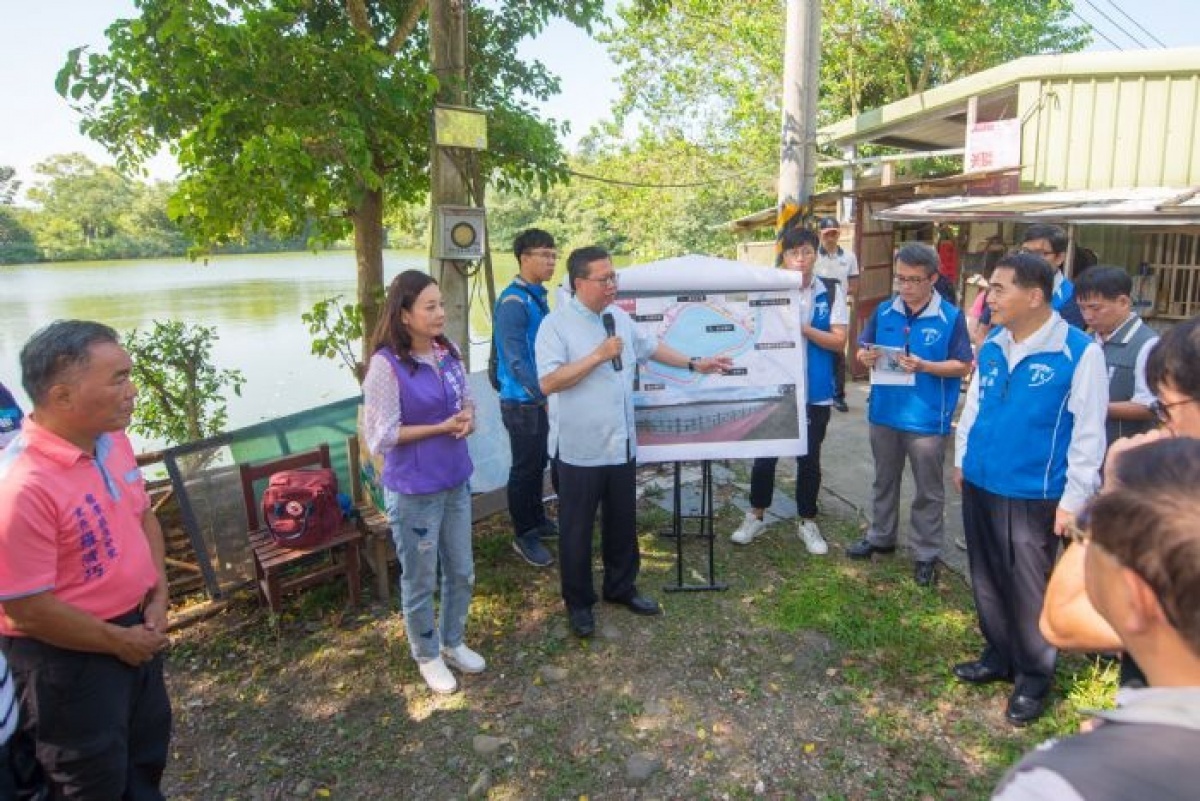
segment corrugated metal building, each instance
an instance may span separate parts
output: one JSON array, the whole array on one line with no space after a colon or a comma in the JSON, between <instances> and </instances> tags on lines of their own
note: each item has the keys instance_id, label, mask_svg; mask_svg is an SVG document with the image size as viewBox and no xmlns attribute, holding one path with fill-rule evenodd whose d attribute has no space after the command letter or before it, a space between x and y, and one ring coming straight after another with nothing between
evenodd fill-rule
<instances>
[{"instance_id":1,"label":"corrugated metal building","mask_svg":"<svg viewBox=\"0 0 1200 801\"><path fill-rule=\"evenodd\" d=\"M897 239L931 236L936 223L955 223L965 265L995 243L1015 244L1024 225L1036 220L1059 223L1071 229L1074 241L1097 252L1104 263L1122 264L1138 276L1146 314L1175 319L1200 313L1200 208L1190 202L1200 185L1200 48L1149 51L1095 52L1022 58L822 128L817 143L838 148L844 157L843 217L855 223L855 245L865 272L857 316L861 319L890 290L891 248ZM929 181L890 182L890 167L900 160L933 156L962 156L961 188L949 192ZM993 196L985 211L977 204L968 214L966 200L945 195ZM889 155L860 158L860 147L870 144L892 149ZM881 180L863 181L866 172L882 173ZM1079 193L1065 190L1090 190L1081 206ZM1145 197L1153 197L1161 205L1145 207ZM1042 193L1033 205L1028 193Z\"/></svg>"}]
</instances>

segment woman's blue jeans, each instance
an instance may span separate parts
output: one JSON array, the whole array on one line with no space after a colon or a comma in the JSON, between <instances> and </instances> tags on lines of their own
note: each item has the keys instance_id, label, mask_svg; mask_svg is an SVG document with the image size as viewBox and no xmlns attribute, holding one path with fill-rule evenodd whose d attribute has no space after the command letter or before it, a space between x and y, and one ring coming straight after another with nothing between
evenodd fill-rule
<instances>
[{"instance_id":1,"label":"woman's blue jeans","mask_svg":"<svg viewBox=\"0 0 1200 801\"><path fill-rule=\"evenodd\" d=\"M412 655L420 663L440 657L441 648L452 648L462 644L474 583L470 494L467 481L452 489L423 495L404 495L390 490L386 491L386 500L394 543L402 569L400 581L401 604ZM435 623L434 594L439 584L440 571L440 623Z\"/></svg>"}]
</instances>

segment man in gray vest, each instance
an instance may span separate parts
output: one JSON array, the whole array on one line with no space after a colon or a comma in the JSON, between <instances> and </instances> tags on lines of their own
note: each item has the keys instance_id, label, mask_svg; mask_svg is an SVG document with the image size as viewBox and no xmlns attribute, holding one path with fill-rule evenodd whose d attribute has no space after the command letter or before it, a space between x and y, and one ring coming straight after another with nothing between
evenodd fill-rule
<instances>
[{"instance_id":1,"label":"man in gray vest","mask_svg":"<svg viewBox=\"0 0 1200 801\"><path fill-rule=\"evenodd\" d=\"M1108 801L1152 799L1159 801L1194 799L1200 784L1200 627L1200 606L1196 595L1200 582L1200 501L1200 439L1164 438L1122 452L1110 460L1106 489L1091 505L1072 534L1084 551L1087 596L1145 672L1151 687L1118 691L1118 708L1097 713L1098 723L1086 733L1038 747L1023 758L1000 782L993 801L1027 801L1051 798L1061 801Z\"/></svg>"},{"instance_id":2,"label":"man in gray vest","mask_svg":"<svg viewBox=\"0 0 1200 801\"><path fill-rule=\"evenodd\" d=\"M1084 319L1104 353L1109 381L1109 400L1106 422L1107 442L1109 446L1119 438L1135 435L1154 428L1154 418L1150 408L1155 399L1147 385L1145 371L1147 359L1153 346L1158 340L1158 334L1132 310L1132 279L1122 267L1098 266L1089 269L1075 280L1075 296Z\"/></svg>"}]
</instances>

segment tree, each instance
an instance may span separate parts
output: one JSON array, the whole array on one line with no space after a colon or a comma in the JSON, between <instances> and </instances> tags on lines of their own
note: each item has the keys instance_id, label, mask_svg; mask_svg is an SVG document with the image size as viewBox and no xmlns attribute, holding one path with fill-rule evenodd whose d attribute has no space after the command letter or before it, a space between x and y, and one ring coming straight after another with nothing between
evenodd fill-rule
<instances>
[{"instance_id":1,"label":"tree","mask_svg":"<svg viewBox=\"0 0 1200 801\"><path fill-rule=\"evenodd\" d=\"M619 118L640 115L654 128L676 127L693 141L709 144L767 140L777 149L783 46L783 5L773 0L665 0L624 7L619 11L620 23L607 38L613 57L622 68L622 94L617 107ZM1072 0L822 0L820 116L826 121L833 121L1025 55L1079 50L1090 41L1085 28L1071 24Z\"/></svg>"},{"instance_id":2,"label":"tree","mask_svg":"<svg viewBox=\"0 0 1200 801\"><path fill-rule=\"evenodd\" d=\"M0 206L13 204L15 197L21 186L21 181L16 178L16 173L15 168L8 166L0 166Z\"/></svg>"},{"instance_id":3,"label":"tree","mask_svg":"<svg viewBox=\"0 0 1200 801\"><path fill-rule=\"evenodd\" d=\"M51 257L78 257L80 251L87 251L100 240L108 239L119 231L119 217L131 208L137 191L131 181L111 167L99 165L80 153L70 153L51 157L35 166L34 171L44 179L27 190L27 197L40 205L39 214L34 217L35 231L40 243Z\"/></svg>"},{"instance_id":4,"label":"tree","mask_svg":"<svg viewBox=\"0 0 1200 801\"><path fill-rule=\"evenodd\" d=\"M169 211L203 247L226 242L248 227L293 234L312 219L315 241L337 240L353 232L358 266L357 300L368 333L377 318L382 280L383 219L388 205L417 201L428 191L429 121L438 79L429 68L426 0L136 0L141 16L116 22L107 30L107 53L70 52L57 85L86 115L81 129L113 151L122 166L135 168L164 144L172 149L183 174ZM489 151L481 156L482 173L501 186L529 185L562 177L557 125L534 116L529 103L558 91L558 82L540 63L516 58L517 45L557 15L586 28L602 13L602 0L508 0L470 6L468 86L473 104L489 113Z\"/></svg>"},{"instance_id":5,"label":"tree","mask_svg":"<svg viewBox=\"0 0 1200 801\"><path fill-rule=\"evenodd\" d=\"M222 432L227 419L226 391L240 396L245 379L238 370L218 370L211 361L212 345L218 338L215 328L172 321L155 321L150 331L141 332L136 329L126 334L122 340L133 361L132 377L139 390L131 427L137 433L164 440L170 444L182 444Z\"/></svg>"},{"instance_id":6,"label":"tree","mask_svg":"<svg viewBox=\"0 0 1200 801\"><path fill-rule=\"evenodd\" d=\"M730 251L734 239L719 228L723 221L773 204L780 143L780 110L785 6L776 0L652 0L619 8L617 25L604 38L622 73L613 126L597 131L587 143L593 171L610 180L661 185L657 188L611 184L584 191L598 193L637 254L649 256L698 250ZM1086 33L1068 22L1072 3L1061 0L822 0L820 121L828 123L1023 55L1075 50L1087 43ZM642 132L631 145L618 134L633 125Z\"/></svg>"}]
</instances>

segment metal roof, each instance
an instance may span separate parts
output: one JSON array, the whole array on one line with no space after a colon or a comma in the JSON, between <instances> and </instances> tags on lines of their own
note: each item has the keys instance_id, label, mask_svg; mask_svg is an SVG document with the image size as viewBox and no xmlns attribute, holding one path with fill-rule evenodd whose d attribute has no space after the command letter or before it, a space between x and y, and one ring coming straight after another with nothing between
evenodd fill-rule
<instances>
[{"instance_id":1,"label":"metal roof","mask_svg":"<svg viewBox=\"0 0 1200 801\"><path fill-rule=\"evenodd\" d=\"M823 145L845 146L870 143L920 151L961 147L964 142L968 102L977 97L977 119L988 120L1013 117L1017 113L1019 87L1022 82L1078 78L1087 80L1115 76L1200 75L1200 47L1116 52L1106 51L1024 57L820 128L817 141Z\"/></svg>"},{"instance_id":2,"label":"metal roof","mask_svg":"<svg viewBox=\"0 0 1200 801\"><path fill-rule=\"evenodd\" d=\"M1200 187L1155 187L1105 190L1079 190L994 196L933 198L904 204L876 213L874 218L894 222L957 222L980 221L1051 222L1069 224L1156 226L1200 225Z\"/></svg>"}]
</instances>

